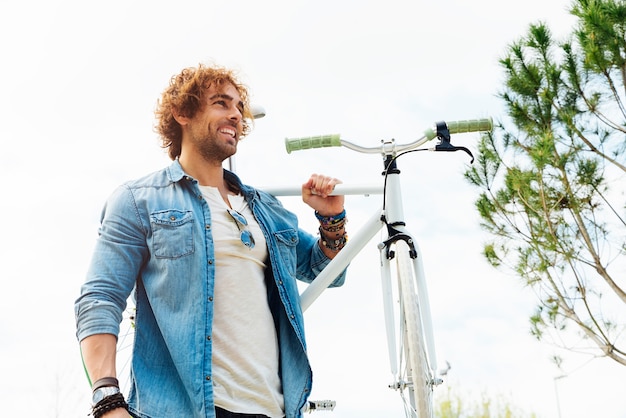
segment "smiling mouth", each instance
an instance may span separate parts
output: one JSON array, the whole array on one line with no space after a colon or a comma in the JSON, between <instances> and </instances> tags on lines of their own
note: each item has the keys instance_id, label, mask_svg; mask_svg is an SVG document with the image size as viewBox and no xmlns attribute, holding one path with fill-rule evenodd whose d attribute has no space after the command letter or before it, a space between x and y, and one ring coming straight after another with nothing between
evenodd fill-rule
<instances>
[{"instance_id":1,"label":"smiling mouth","mask_svg":"<svg viewBox=\"0 0 626 418\"><path fill-rule=\"evenodd\" d=\"M226 135L230 136L232 138L236 139L236 135L237 133L235 129L226 127L227 128L223 128L219 129L219 132Z\"/></svg>"}]
</instances>

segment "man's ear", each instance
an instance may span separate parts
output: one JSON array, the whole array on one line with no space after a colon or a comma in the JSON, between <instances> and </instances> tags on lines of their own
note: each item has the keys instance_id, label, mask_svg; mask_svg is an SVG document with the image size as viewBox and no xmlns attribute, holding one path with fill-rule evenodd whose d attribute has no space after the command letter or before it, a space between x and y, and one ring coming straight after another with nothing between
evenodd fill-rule
<instances>
[{"instance_id":1,"label":"man's ear","mask_svg":"<svg viewBox=\"0 0 626 418\"><path fill-rule=\"evenodd\" d=\"M184 126L188 124L190 120L190 118L186 116L179 112L179 110L175 108L172 108L172 114L175 120L182 126Z\"/></svg>"}]
</instances>

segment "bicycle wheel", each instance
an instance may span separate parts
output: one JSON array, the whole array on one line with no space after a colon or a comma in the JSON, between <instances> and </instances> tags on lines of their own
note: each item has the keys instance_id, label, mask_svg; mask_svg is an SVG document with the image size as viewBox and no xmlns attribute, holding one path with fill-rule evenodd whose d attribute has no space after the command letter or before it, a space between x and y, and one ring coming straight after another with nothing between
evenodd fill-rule
<instances>
[{"instance_id":1,"label":"bicycle wheel","mask_svg":"<svg viewBox=\"0 0 626 418\"><path fill-rule=\"evenodd\" d=\"M121 392L128 399L130 387L130 378L135 329L135 318L136 310L133 302L129 299L127 308L124 312L122 321L120 325L120 332L118 336L116 355L117 376L119 383Z\"/></svg>"},{"instance_id":2,"label":"bicycle wheel","mask_svg":"<svg viewBox=\"0 0 626 418\"><path fill-rule=\"evenodd\" d=\"M398 283L398 287L400 294L400 323L401 331L400 366L401 380L406 383L406 390L402 391L408 418L431 418L433 414L432 400L433 390L433 374L429 367L421 317L417 295L415 273L412 260L409 255L409 246L401 240L396 243L396 252Z\"/></svg>"}]
</instances>

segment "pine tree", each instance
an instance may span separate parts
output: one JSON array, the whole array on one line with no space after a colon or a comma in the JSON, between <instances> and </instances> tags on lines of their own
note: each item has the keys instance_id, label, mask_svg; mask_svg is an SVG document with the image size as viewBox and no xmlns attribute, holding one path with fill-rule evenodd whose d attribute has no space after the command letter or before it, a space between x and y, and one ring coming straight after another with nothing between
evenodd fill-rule
<instances>
[{"instance_id":1,"label":"pine tree","mask_svg":"<svg viewBox=\"0 0 626 418\"><path fill-rule=\"evenodd\" d=\"M536 312L531 318L531 331L539 340L548 337L569 349L608 357L626 366L624 333L626 312L626 221L624 193L626 189L626 2L614 0L574 0L570 10L577 22L569 38L558 43L545 23L531 24L526 35L509 45L500 63L506 75L504 86L499 96L505 104L507 119L499 122L493 132L482 136L476 164L465 173L468 181L482 190L476 204L484 228L492 237L484 248L484 255L494 267L510 269L535 291L538 301ZM568 339L570 329L576 331L577 339Z\"/></svg>"}]
</instances>

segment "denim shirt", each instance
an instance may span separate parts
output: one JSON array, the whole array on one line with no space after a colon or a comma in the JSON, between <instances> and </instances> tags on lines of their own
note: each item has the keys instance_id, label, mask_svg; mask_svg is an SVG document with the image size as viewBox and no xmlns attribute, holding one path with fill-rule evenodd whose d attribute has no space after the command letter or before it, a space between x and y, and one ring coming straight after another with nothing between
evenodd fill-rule
<instances>
[{"instance_id":1,"label":"denim shirt","mask_svg":"<svg viewBox=\"0 0 626 418\"><path fill-rule=\"evenodd\" d=\"M117 335L127 299L133 290L136 306L135 332L131 376L131 387L128 399L130 411L136 417L150 418L177 417L214 417L212 374L212 331L215 267L213 238L211 232L211 214L195 180L184 173L177 160L169 167L118 188L109 199L103 210L99 235L87 277L75 306L78 341L91 335L105 333ZM307 358L303 319L296 279L311 283L329 261L318 246L316 237L299 229L296 216L285 209L277 199L266 193L242 184L233 173L225 171L225 178L239 187L262 229L267 243L269 257L266 275L269 302L278 334L280 369L286 418L300 417L312 386L312 372ZM342 273L332 285L342 285L346 274Z\"/></svg>"}]
</instances>

